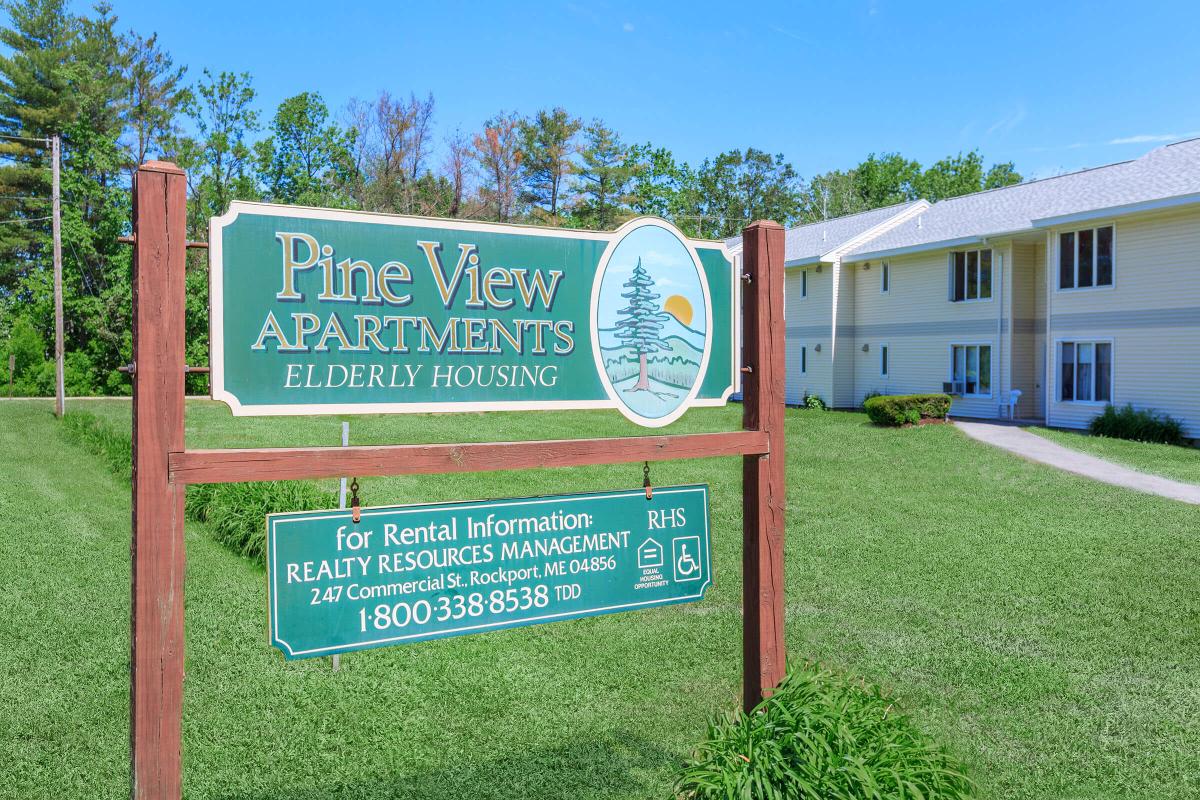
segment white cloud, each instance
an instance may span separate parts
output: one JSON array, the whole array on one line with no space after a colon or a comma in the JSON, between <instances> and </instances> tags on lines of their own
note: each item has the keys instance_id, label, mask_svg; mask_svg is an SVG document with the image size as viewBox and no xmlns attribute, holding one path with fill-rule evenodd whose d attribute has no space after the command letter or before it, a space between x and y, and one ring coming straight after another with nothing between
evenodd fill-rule
<instances>
[{"instance_id":1,"label":"white cloud","mask_svg":"<svg viewBox=\"0 0 1200 800\"><path fill-rule=\"evenodd\" d=\"M624 22L622 26L622 30L627 33L633 32L635 30L635 26L630 22Z\"/></svg>"},{"instance_id":2,"label":"white cloud","mask_svg":"<svg viewBox=\"0 0 1200 800\"><path fill-rule=\"evenodd\" d=\"M1139 144L1150 143L1171 142L1200 136L1200 132L1189 132L1180 134L1175 133L1159 134L1138 134L1130 136L1111 139L1105 144L1114 145Z\"/></svg>"},{"instance_id":3,"label":"white cloud","mask_svg":"<svg viewBox=\"0 0 1200 800\"><path fill-rule=\"evenodd\" d=\"M990 136L997 133L1007 133L1012 130L1017 126L1026 118L1027 114L1024 104L1019 104L1015 110L998 120L988 128L985 135Z\"/></svg>"},{"instance_id":4,"label":"white cloud","mask_svg":"<svg viewBox=\"0 0 1200 800\"><path fill-rule=\"evenodd\" d=\"M810 39L798 33L772 24L769 29L779 34L805 44L810 44L812 43Z\"/></svg>"},{"instance_id":5,"label":"white cloud","mask_svg":"<svg viewBox=\"0 0 1200 800\"><path fill-rule=\"evenodd\" d=\"M1173 142L1200 137L1200 131L1193 132L1160 134L1139 134L1102 141L1078 141L1063 145L1053 146L1035 146L1026 149L1030 152L1049 152L1124 145L1165 143Z\"/></svg>"}]
</instances>

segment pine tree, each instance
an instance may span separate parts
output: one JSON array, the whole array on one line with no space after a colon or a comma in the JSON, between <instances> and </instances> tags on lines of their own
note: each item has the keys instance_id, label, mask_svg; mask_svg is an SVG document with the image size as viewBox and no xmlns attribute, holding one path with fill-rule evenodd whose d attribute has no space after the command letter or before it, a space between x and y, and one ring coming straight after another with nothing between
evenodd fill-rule
<instances>
[{"instance_id":1,"label":"pine tree","mask_svg":"<svg viewBox=\"0 0 1200 800\"><path fill-rule=\"evenodd\" d=\"M26 0L22 2L5 2L0 8L10 16L9 26L0 30L0 41L9 52L0 57L0 135L0 208L0 219L7 221L0 228L0 289L12 287L44 259L49 240L50 188L49 149L42 141L52 133L60 133L75 116L75 104L71 78L71 52L77 37L77 19L68 12L66 0Z\"/></svg>"},{"instance_id":2,"label":"pine tree","mask_svg":"<svg viewBox=\"0 0 1200 800\"><path fill-rule=\"evenodd\" d=\"M637 170L636 163L616 132L604 125L601 120L595 120L583 130L583 141L580 153L580 162L576 170L574 214L574 223L582 227L603 230L613 229L628 213L628 208L631 201L630 186Z\"/></svg>"},{"instance_id":3,"label":"pine tree","mask_svg":"<svg viewBox=\"0 0 1200 800\"><path fill-rule=\"evenodd\" d=\"M191 95L183 85L186 67L176 65L171 55L161 47L155 33L145 39L132 30L121 41L127 57L126 105L127 131L125 138L131 169L142 163L152 154L161 154L179 129L178 118Z\"/></svg>"},{"instance_id":4,"label":"pine tree","mask_svg":"<svg viewBox=\"0 0 1200 800\"><path fill-rule=\"evenodd\" d=\"M631 277L623 286L631 290L620 295L629 301L629 305L619 311L617 325L620 330L615 336L621 340L639 356L639 377L637 383L629 391L649 391L648 368L648 355L671 348L660 336L668 315L662 312L658 300L662 296L651 291L655 281L643 267L639 258Z\"/></svg>"},{"instance_id":5,"label":"pine tree","mask_svg":"<svg viewBox=\"0 0 1200 800\"><path fill-rule=\"evenodd\" d=\"M539 111L535 116L520 123L523 154L522 170L525 181L523 199L530 204L532 212L553 224L558 222L567 176L574 170L573 157L576 150L574 140L582 125L581 119L571 117L562 107Z\"/></svg>"}]
</instances>

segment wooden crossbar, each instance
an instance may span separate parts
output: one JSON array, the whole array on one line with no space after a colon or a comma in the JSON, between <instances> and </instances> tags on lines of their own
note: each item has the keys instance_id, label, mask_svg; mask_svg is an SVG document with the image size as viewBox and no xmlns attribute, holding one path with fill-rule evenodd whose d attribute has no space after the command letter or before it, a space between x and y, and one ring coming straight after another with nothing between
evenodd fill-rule
<instances>
[{"instance_id":1,"label":"wooden crossbar","mask_svg":"<svg viewBox=\"0 0 1200 800\"><path fill-rule=\"evenodd\" d=\"M756 430L701 434L569 440L336 447L186 450L169 454L169 478L172 483L212 483L340 477L345 475L374 476L473 472L701 458L717 456L764 455L770 452L768 434Z\"/></svg>"}]
</instances>

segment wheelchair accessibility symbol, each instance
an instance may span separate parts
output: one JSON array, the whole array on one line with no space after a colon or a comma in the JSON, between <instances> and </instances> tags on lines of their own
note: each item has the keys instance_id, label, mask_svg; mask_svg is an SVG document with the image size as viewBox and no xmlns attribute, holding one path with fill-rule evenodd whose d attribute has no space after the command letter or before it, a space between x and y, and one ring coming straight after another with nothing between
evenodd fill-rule
<instances>
[{"instance_id":1,"label":"wheelchair accessibility symbol","mask_svg":"<svg viewBox=\"0 0 1200 800\"><path fill-rule=\"evenodd\" d=\"M700 546L700 538L696 536L675 537L672 542L674 575L675 582L683 582L700 580L703 575Z\"/></svg>"}]
</instances>

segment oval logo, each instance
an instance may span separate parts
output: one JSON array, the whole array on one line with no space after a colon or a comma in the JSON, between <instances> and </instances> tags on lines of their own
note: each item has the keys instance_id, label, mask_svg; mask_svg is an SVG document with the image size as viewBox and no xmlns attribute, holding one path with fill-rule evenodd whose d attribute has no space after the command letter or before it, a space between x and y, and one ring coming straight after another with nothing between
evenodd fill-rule
<instances>
[{"instance_id":1,"label":"oval logo","mask_svg":"<svg viewBox=\"0 0 1200 800\"><path fill-rule=\"evenodd\" d=\"M592 342L597 368L609 396L626 417L645 427L661 427L680 417L698 392L709 360L711 304L707 282L695 252L675 228L662 220L646 219L630 222L603 254L592 294Z\"/></svg>"}]
</instances>

